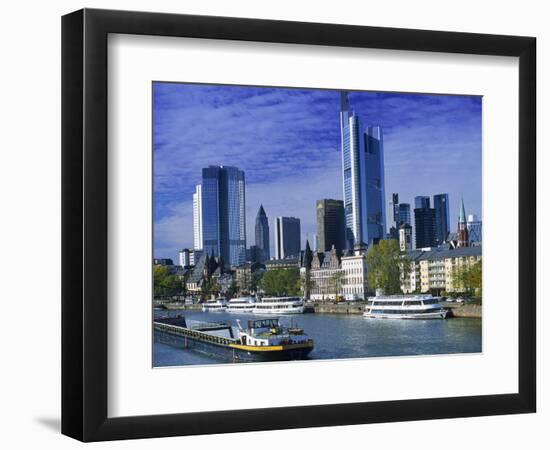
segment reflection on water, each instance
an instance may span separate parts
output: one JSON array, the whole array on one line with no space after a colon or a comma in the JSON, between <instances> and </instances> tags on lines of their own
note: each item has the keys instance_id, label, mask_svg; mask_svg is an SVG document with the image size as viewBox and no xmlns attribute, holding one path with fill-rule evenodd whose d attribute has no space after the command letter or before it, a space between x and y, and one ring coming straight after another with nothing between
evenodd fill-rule
<instances>
[{"instance_id":1,"label":"reflection on water","mask_svg":"<svg viewBox=\"0 0 550 450\"><path fill-rule=\"evenodd\" d=\"M303 314L290 316L281 316L280 320L285 325L289 325L291 321L301 327L315 341L315 347L309 359L361 358L368 357L470 353L481 352L481 319L455 318L444 320L394 320L366 319L361 315L327 314ZM154 367L205 364L219 364L224 361L208 357L193 351L155 342L153 350L153 363ZM236 326L236 319L240 319L244 326L248 319L261 317L257 315L218 313L205 313L198 311L155 311L155 315L169 315L184 314L187 319L202 321L225 321Z\"/></svg>"}]
</instances>

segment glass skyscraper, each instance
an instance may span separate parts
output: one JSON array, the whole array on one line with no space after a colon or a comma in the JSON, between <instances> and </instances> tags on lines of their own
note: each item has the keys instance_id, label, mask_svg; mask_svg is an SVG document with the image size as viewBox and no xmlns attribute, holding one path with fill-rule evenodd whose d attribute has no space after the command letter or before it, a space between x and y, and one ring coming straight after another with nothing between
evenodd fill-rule
<instances>
[{"instance_id":1,"label":"glass skyscraper","mask_svg":"<svg viewBox=\"0 0 550 450\"><path fill-rule=\"evenodd\" d=\"M416 196L415 199L415 209L426 208L430 208L430 197L428 196Z\"/></svg>"},{"instance_id":2,"label":"glass skyscraper","mask_svg":"<svg viewBox=\"0 0 550 450\"><path fill-rule=\"evenodd\" d=\"M333 245L340 255L345 248L344 242L345 230L344 210L343 201L331 199L324 199L316 201L317 221L318 251L323 252L330 251Z\"/></svg>"},{"instance_id":3,"label":"glass skyscraper","mask_svg":"<svg viewBox=\"0 0 550 450\"><path fill-rule=\"evenodd\" d=\"M467 225L469 244L470 245L478 244L482 242L482 223L475 214L469 214L467 220Z\"/></svg>"},{"instance_id":4,"label":"glass skyscraper","mask_svg":"<svg viewBox=\"0 0 550 450\"><path fill-rule=\"evenodd\" d=\"M446 241L450 232L450 223L449 202L449 198L448 194L438 194L433 196L435 215L436 239L437 244L441 244Z\"/></svg>"},{"instance_id":5,"label":"glass skyscraper","mask_svg":"<svg viewBox=\"0 0 550 450\"><path fill-rule=\"evenodd\" d=\"M246 259L245 177L243 171L235 167L225 166L210 166L202 169L201 197L203 250L206 254L223 257L224 263L234 266L242 264Z\"/></svg>"},{"instance_id":6,"label":"glass skyscraper","mask_svg":"<svg viewBox=\"0 0 550 450\"><path fill-rule=\"evenodd\" d=\"M399 206L398 214L398 218L397 225L406 224L412 225L411 217L411 213L410 204L406 203L400 203Z\"/></svg>"},{"instance_id":7,"label":"glass skyscraper","mask_svg":"<svg viewBox=\"0 0 550 450\"><path fill-rule=\"evenodd\" d=\"M295 258L299 257L301 248L301 227L299 218L289 217L283 217L281 216L276 218L275 225L275 243L276 259L292 258L291 257Z\"/></svg>"},{"instance_id":8,"label":"glass skyscraper","mask_svg":"<svg viewBox=\"0 0 550 450\"><path fill-rule=\"evenodd\" d=\"M263 207L263 205L261 205L257 214L255 224L255 245L259 252L258 258L259 262L263 262L270 259L269 227L268 220L267 216Z\"/></svg>"},{"instance_id":9,"label":"glass skyscraper","mask_svg":"<svg viewBox=\"0 0 550 450\"><path fill-rule=\"evenodd\" d=\"M415 230L415 243L416 249L436 246L435 209L427 207L429 208L414 208Z\"/></svg>"},{"instance_id":10,"label":"glass skyscraper","mask_svg":"<svg viewBox=\"0 0 550 450\"><path fill-rule=\"evenodd\" d=\"M341 92L341 140L345 227L346 248L351 249L356 245L369 244L385 238L386 223L385 206L384 156L382 131L379 126L365 127L357 114L350 110L347 92Z\"/></svg>"}]
</instances>

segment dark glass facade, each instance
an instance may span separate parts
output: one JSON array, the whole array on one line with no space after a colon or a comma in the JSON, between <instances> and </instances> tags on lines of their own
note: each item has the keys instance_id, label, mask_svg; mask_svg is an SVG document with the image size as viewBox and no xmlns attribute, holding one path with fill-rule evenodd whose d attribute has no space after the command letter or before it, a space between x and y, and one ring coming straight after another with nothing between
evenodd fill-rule
<instances>
[{"instance_id":1,"label":"dark glass facade","mask_svg":"<svg viewBox=\"0 0 550 450\"><path fill-rule=\"evenodd\" d=\"M449 202L449 198L448 194L438 194L433 197L434 202L435 216L436 238L437 244L441 244L446 241L450 232L450 221Z\"/></svg>"},{"instance_id":2,"label":"dark glass facade","mask_svg":"<svg viewBox=\"0 0 550 450\"><path fill-rule=\"evenodd\" d=\"M221 256L226 264L237 266L243 263L246 259L245 179L244 172L236 167L222 166L210 166L202 170L202 217L203 251L208 255Z\"/></svg>"},{"instance_id":3,"label":"dark glass facade","mask_svg":"<svg viewBox=\"0 0 550 450\"><path fill-rule=\"evenodd\" d=\"M415 209L430 208L430 197L428 196L416 196L415 199Z\"/></svg>"},{"instance_id":4,"label":"dark glass facade","mask_svg":"<svg viewBox=\"0 0 550 450\"><path fill-rule=\"evenodd\" d=\"M397 225L406 224L412 225L411 216L411 211L410 204L406 203L400 203L399 206L398 214L398 218Z\"/></svg>"},{"instance_id":5,"label":"dark glass facade","mask_svg":"<svg viewBox=\"0 0 550 450\"><path fill-rule=\"evenodd\" d=\"M434 247L436 244L435 210L436 209L431 208L414 208L415 226L415 242L416 248Z\"/></svg>"},{"instance_id":6,"label":"dark glass facade","mask_svg":"<svg viewBox=\"0 0 550 450\"><path fill-rule=\"evenodd\" d=\"M269 227L268 218L262 205L261 205L257 214L255 224L255 245L257 249L257 262L263 262L270 259Z\"/></svg>"},{"instance_id":7,"label":"dark glass facade","mask_svg":"<svg viewBox=\"0 0 550 450\"><path fill-rule=\"evenodd\" d=\"M301 230L300 219L292 217L277 217L275 224L275 241L276 259L292 258L297 258L300 256L301 244Z\"/></svg>"},{"instance_id":8,"label":"dark glass facade","mask_svg":"<svg viewBox=\"0 0 550 450\"><path fill-rule=\"evenodd\" d=\"M325 199L318 200L316 205L317 219L318 251L323 252L330 251L333 245L340 254L345 248L345 226L344 205L342 200Z\"/></svg>"}]
</instances>

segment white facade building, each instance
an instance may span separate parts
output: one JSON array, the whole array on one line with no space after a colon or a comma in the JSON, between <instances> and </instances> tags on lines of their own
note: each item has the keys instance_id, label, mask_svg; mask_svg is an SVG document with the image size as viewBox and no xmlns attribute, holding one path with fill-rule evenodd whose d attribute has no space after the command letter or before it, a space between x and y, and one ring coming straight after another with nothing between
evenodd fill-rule
<instances>
[{"instance_id":1,"label":"white facade building","mask_svg":"<svg viewBox=\"0 0 550 450\"><path fill-rule=\"evenodd\" d=\"M196 185L196 190L193 196L193 219L194 241L194 250L202 250L203 246L202 219L202 184Z\"/></svg>"},{"instance_id":2,"label":"white facade building","mask_svg":"<svg viewBox=\"0 0 550 450\"><path fill-rule=\"evenodd\" d=\"M355 256L350 256L342 257L341 262L341 268L343 272L342 289L342 294L345 300L362 300L366 299L367 287L367 268L366 261L363 255L357 255Z\"/></svg>"},{"instance_id":3,"label":"white facade building","mask_svg":"<svg viewBox=\"0 0 550 450\"><path fill-rule=\"evenodd\" d=\"M191 265L190 260L190 250L186 248L179 251L179 265L183 267L186 267Z\"/></svg>"}]
</instances>

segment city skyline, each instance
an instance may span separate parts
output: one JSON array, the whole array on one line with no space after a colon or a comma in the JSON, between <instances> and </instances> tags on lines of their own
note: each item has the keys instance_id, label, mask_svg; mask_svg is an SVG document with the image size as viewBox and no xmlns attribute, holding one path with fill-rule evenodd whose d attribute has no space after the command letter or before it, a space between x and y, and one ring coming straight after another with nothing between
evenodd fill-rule
<instances>
[{"instance_id":1,"label":"city skyline","mask_svg":"<svg viewBox=\"0 0 550 450\"><path fill-rule=\"evenodd\" d=\"M246 239L248 248L254 241L254 221L259 207L262 203L269 217L290 216L300 218L302 226L302 248L307 236L311 240L316 231L315 203L322 198L342 199L342 189L339 112L340 108L340 91L334 91L154 83L154 115L155 255L175 258L179 249L193 246L193 214L192 201L201 169L210 165L230 165L239 167L246 175ZM477 97L469 97L361 92L350 92L351 109L359 115L367 126L380 125L384 132L386 208L393 192L399 192L400 202L412 204L415 196L449 193L451 231L456 231L459 194L463 195L469 214L475 214L481 219L481 100ZM271 254L274 255L274 238L270 236ZM437 155L440 148L436 164L427 155ZM386 215L386 233L392 220ZM464 139L457 146L457 134ZM413 135L431 139L411 139Z\"/></svg>"}]
</instances>

